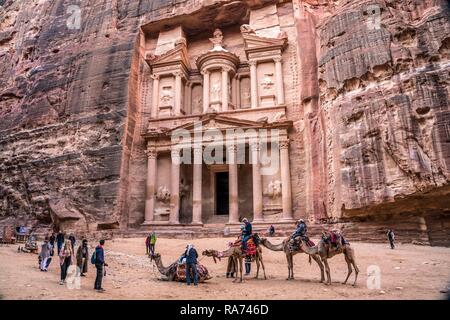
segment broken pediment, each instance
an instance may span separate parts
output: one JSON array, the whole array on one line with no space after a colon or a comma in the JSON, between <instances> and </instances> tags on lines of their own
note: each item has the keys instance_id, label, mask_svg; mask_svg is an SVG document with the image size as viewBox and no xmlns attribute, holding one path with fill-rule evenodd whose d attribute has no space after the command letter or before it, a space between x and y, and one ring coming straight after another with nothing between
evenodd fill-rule
<instances>
[{"instance_id":1,"label":"broken pediment","mask_svg":"<svg viewBox=\"0 0 450 320\"><path fill-rule=\"evenodd\" d=\"M243 26L241 29L241 33L244 40L244 49L248 58L250 53L256 52L276 50L280 52L280 53L284 50L287 45L287 36L285 32L280 32L277 38L273 38L263 37L256 35L249 26Z\"/></svg>"},{"instance_id":2,"label":"broken pediment","mask_svg":"<svg viewBox=\"0 0 450 320\"><path fill-rule=\"evenodd\" d=\"M186 42L179 41L174 48L168 51L161 55L157 56L149 52L146 56L146 60L149 65L154 68L169 65L177 64L181 63L186 69L190 69L190 64L186 46Z\"/></svg>"}]
</instances>

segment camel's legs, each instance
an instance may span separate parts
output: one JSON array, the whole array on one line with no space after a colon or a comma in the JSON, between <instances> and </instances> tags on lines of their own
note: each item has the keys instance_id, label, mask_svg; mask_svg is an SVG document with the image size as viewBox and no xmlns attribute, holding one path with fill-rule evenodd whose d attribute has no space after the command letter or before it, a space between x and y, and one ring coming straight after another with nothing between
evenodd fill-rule
<instances>
[{"instance_id":1,"label":"camel's legs","mask_svg":"<svg viewBox=\"0 0 450 320\"><path fill-rule=\"evenodd\" d=\"M293 275L292 257L292 255L288 253L286 253L286 257L288 266L288 278L285 280L290 280L294 278Z\"/></svg>"},{"instance_id":2,"label":"camel's legs","mask_svg":"<svg viewBox=\"0 0 450 320\"><path fill-rule=\"evenodd\" d=\"M262 254L259 254L259 260L261 264L263 271L264 276L264 280L268 280L267 279L265 271L265 268L262 256Z\"/></svg>"},{"instance_id":3,"label":"camel's legs","mask_svg":"<svg viewBox=\"0 0 450 320\"><path fill-rule=\"evenodd\" d=\"M326 258L322 258L322 260L325 266L325 270L327 275L327 282L324 284L331 285L331 281L330 270L328 262Z\"/></svg>"},{"instance_id":4,"label":"camel's legs","mask_svg":"<svg viewBox=\"0 0 450 320\"><path fill-rule=\"evenodd\" d=\"M347 264L348 268L348 273L344 282L342 283L345 284L346 284L348 279L352 272L352 269L351 262L348 256L347 257L347 252L344 253L345 260Z\"/></svg>"},{"instance_id":5,"label":"camel's legs","mask_svg":"<svg viewBox=\"0 0 450 320\"><path fill-rule=\"evenodd\" d=\"M316 262L319 266L321 273L321 281L319 282L323 283L325 280L324 271L324 267L320 259L317 255L312 255L312 257Z\"/></svg>"},{"instance_id":6,"label":"camel's legs","mask_svg":"<svg viewBox=\"0 0 450 320\"><path fill-rule=\"evenodd\" d=\"M356 264L353 248L352 250L351 248L349 254L351 262L355 270L355 279L353 285L354 286L356 286L358 274L359 273L359 269Z\"/></svg>"},{"instance_id":7,"label":"camel's legs","mask_svg":"<svg viewBox=\"0 0 450 320\"><path fill-rule=\"evenodd\" d=\"M243 280L243 261L242 257L239 257L239 261L240 277L240 282L244 281Z\"/></svg>"},{"instance_id":8,"label":"camel's legs","mask_svg":"<svg viewBox=\"0 0 450 320\"><path fill-rule=\"evenodd\" d=\"M256 274L254 278L257 279L258 279L260 267L260 260L258 254L255 256L255 260L257 268Z\"/></svg>"}]
</instances>

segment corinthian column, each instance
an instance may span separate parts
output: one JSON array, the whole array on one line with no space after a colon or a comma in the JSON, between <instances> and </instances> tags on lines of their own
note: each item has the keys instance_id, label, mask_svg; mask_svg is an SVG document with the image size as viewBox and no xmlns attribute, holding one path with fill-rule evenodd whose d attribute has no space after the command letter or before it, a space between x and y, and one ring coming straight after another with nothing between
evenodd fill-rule
<instances>
[{"instance_id":1,"label":"corinthian column","mask_svg":"<svg viewBox=\"0 0 450 320\"><path fill-rule=\"evenodd\" d=\"M182 76L181 72L177 72L173 75L175 75L175 115L177 116L181 115L181 105L182 87L182 81L181 76Z\"/></svg>"},{"instance_id":2,"label":"corinthian column","mask_svg":"<svg viewBox=\"0 0 450 320\"><path fill-rule=\"evenodd\" d=\"M229 99L228 91L229 73L228 73L230 69L226 67L223 67L222 70L222 111L227 111L228 109L228 97Z\"/></svg>"},{"instance_id":3,"label":"corinthian column","mask_svg":"<svg viewBox=\"0 0 450 320\"><path fill-rule=\"evenodd\" d=\"M252 162L252 174L253 182L252 180L253 188L253 215L254 213L253 222L259 222L263 221L263 214L262 209L263 209L262 186L262 179L260 171L260 167L259 156L260 149L259 142L251 142Z\"/></svg>"},{"instance_id":4,"label":"corinthian column","mask_svg":"<svg viewBox=\"0 0 450 320\"><path fill-rule=\"evenodd\" d=\"M146 191L145 213L144 224L148 224L152 222L154 217L154 204L155 200L156 180L156 172L157 154L155 148L149 148L146 152L148 159L147 168Z\"/></svg>"},{"instance_id":5,"label":"corinthian column","mask_svg":"<svg viewBox=\"0 0 450 320\"><path fill-rule=\"evenodd\" d=\"M250 60L249 63L250 67L251 93L251 108L257 108L258 104L258 100L257 75L257 62L255 61Z\"/></svg>"},{"instance_id":6,"label":"corinthian column","mask_svg":"<svg viewBox=\"0 0 450 320\"><path fill-rule=\"evenodd\" d=\"M280 161L281 171L282 193L282 206L283 210L282 217L283 220L293 220L292 209L292 205L291 182L290 174L289 157L289 151L288 147L289 145L289 141L280 141Z\"/></svg>"},{"instance_id":7,"label":"corinthian column","mask_svg":"<svg viewBox=\"0 0 450 320\"><path fill-rule=\"evenodd\" d=\"M236 155L237 151L237 145L233 145L228 148L229 175L229 206L230 210L229 215L229 223L239 223L238 200L238 171Z\"/></svg>"},{"instance_id":8,"label":"corinthian column","mask_svg":"<svg viewBox=\"0 0 450 320\"><path fill-rule=\"evenodd\" d=\"M210 86L210 74L208 70L205 70L201 72L203 76L203 113L206 113L209 107L210 97L209 98Z\"/></svg>"},{"instance_id":9,"label":"corinthian column","mask_svg":"<svg viewBox=\"0 0 450 320\"><path fill-rule=\"evenodd\" d=\"M152 75L151 77L153 80L153 86L152 99L151 114L151 118L156 118L158 113L159 93L159 75Z\"/></svg>"},{"instance_id":10,"label":"corinthian column","mask_svg":"<svg viewBox=\"0 0 450 320\"><path fill-rule=\"evenodd\" d=\"M281 57L276 57L278 58L274 58L275 65L276 81L277 102L278 105L282 105L285 103L284 96L283 78L282 69Z\"/></svg>"},{"instance_id":11,"label":"corinthian column","mask_svg":"<svg viewBox=\"0 0 450 320\"><path fill-rule=\"evenodd\" d=\"M171 155L172 164L171 169L171 190L170 205L171 211L170 209L169 224L179 224L179 204L180 196L179 198L180 184L180 163L181 159L179 150L172 150Z\"/></svg>"},{"instance_id":12,"label":"corinthian column","mask_svg":"<svg viewBox=\"0 0 450 320\"><path fill-rule=\"evenodd\" d=\"M194 153L193 176L193 215L192 224L202 224L202 158L203 150L201 146L200 147L196 146L194 149Z\"/></svg>"}]
</instances>

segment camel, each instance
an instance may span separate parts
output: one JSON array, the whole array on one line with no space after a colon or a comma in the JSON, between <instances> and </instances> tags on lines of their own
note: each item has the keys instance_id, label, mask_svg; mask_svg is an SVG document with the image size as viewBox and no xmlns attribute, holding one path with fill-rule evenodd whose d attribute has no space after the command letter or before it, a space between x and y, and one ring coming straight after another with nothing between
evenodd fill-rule
<instances>
[{"instance_id":1,"label":"camel","mask_svg":"<svg viewBox=\"0 0 450 320\"><path fill-rule=\"evenodd\" d=\"M186 280L179 276L178 271L179 266L177 261L176 261L166 268L162 263L161 255L158 252L151 257L155 263L160 274L161 274L165 277L160 280L171 281L185 282ZM197 265L198 281L203 282L212 278L205 267L199 264Z\"/></svg>"},{"instance_id":2,"label":"camel","mask_svg":"<svg viewBox=\"0 0 450 320\"><path fill-rule=\"evenodd\" d=\"M339 249L331 250L331 244L329 240L329 236L324 233L321 238L319 242L316 246L309 247L301 240L300 246L302 250L306 253L310 255L319 255L324 265L327 276L327 280L325 284L331 285L330 267L327 260L331 258L336 255L343 253L348 267L348 273L346 278L343 284L346 284L352 272L352 264L355 270L355 278L353 286L357 286L356 285L359 269L356 264L355 260L355 256L354 249L347 243L340 245ZM341 236L338 241L342 241Z\"/></svg>"},{"instance_id":3,"label":"camel","mask_svg":"<svg viewBox=\"0 0 450 320\"><path fill-rule=\"evenodd\" d=\"M220 252L219 251L210 249L203 251L203 255L212 257L216 263L216 258L221 259L219 258L226 257L232 257L234 260L236 266L239 261L239 271L240 275L239 282L243 282L243 259L246 255L242 250L241 246L240 245L236 246L231 246L228 250ZM264 276L264 280L267 280L265 269L262 257L262 251L260 246L257 246L256 250L255 259L257 267L257 271L256 274L255 279L258 279L259 274L260 264L262 267ZM239 278L235 278L232 282L236 282Z\"/></svg>"},{"instance_id":4,"label":"camel","mask_svg":"<svg viewBox=\"0 0 450 320\"><path fill-rule=\"evenodd\" d=\"M294 280L293 265L294 267L293 260L293 256L298 253L307 253L299 247L295 251L291 251L289 247L289 238L284 239L282 243L275 245L269 242L269 240L265 238L261 238L261 244L268 249L274 251L282 251L285 253L288 265L288 276L286 280ZM309 255L309 262L311 265L311 256L316 262L320 266L321 275L321 283L325 282L324 272L324 268L320 258L318 255Z\"/></svg>"}]
</instances>

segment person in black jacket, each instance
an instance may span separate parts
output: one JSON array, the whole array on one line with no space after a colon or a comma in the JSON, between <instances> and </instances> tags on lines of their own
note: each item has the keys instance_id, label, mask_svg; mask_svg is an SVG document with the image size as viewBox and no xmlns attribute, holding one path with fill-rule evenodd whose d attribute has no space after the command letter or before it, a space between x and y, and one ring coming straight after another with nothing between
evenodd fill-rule
<instances>
[{"instance_id":1,"label":"person in black jacket","mask_svg":"<svg viewBox=\"0 0 450 320\"><path fill-rule=\"evenodd\" d=\"M190 285L191 283L190 271L191 269L193 274L194 280L194 286L197 286L198 284L197 262L198 254L196 250L192 244L189 244L184 255L186 259L186 281L187 285Z\"/></svg>"},{"instance_id":2,"label":"person in black jacket","mask_svg":"<svg viewBox=\"0 0 450 320\"><path fill-rule=\"evenodd\" d=\"M244 223L242 230L242 248L245 252L247 249L247 242L252 236L252 225L248 220L247 218L243 218L242 222Z\"/></svg>"},{"instance_id":3,"label":"person in black jacket","mask_svg":"<svg viewBox=\"0 0 450 320\"><path fill-rule=\"evenodd\" d=\"M95 266L97 271L94 288L96 290L99 292L102 292L106 291L102 288L102 282L104 271L104 266L108 266L105 262L104 248L103 247L105 243L105 240L100 240L98 245L95 249Z\"/></svg>"},{"instance_id":4,"label":"person in black jacket","mask_svg":"<svg viewBox=\"0 0 450 320\"><path fill-rule=\"evenodd\" d=\"M394 249L395 247L395 237L394 233L392 229L389 229L387 235L388 239L390 243L391 249Z\"/></svg>"},{"instance_id":5,"label":"person in black jacket","mask_svg":"<svg viewBox=\"0 0 450 320\"><path fill-rule=\"evenodd\" d=\"M59 255L62 248L63 242L64 244L65 237L63 232L61 231L59 231L56 237L57 245L57 249L58 255Z\"/></svg>"}]
</instances>

